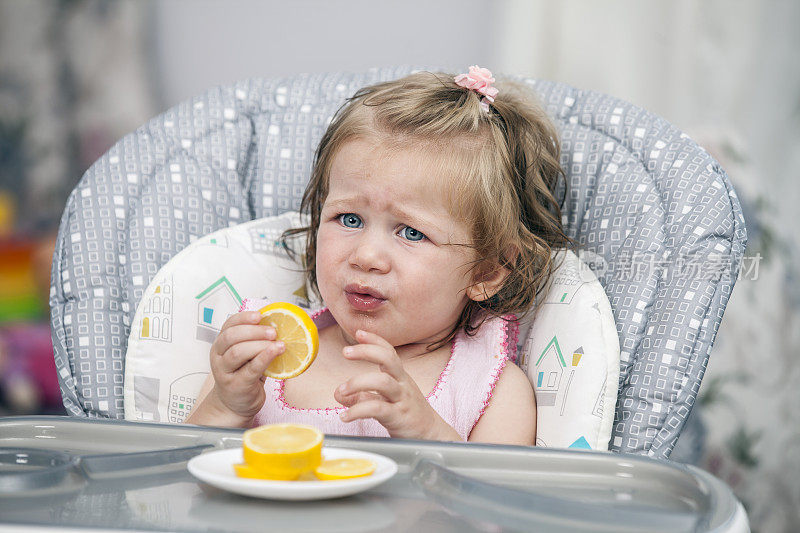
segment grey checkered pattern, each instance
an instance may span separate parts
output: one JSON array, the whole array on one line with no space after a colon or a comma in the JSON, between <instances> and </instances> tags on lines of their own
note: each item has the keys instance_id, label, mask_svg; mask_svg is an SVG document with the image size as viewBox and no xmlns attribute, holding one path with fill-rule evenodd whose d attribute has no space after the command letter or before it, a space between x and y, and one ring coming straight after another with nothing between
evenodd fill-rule
<instances>
[{"instance_id":1,"label":"grey checkered pattern","mask_svg":"<svg viewBox=\"0 0 800 533\"><path fill-rule=\"evenodd\" d=\"M51 305L55 355L65 407L74 416L123 418L123 358L136 305L159 268L197 237L244 221L298 209L316 145L336 109L360 86L409 74L409 67L348 74L303 75L280 79L256 79L214 89L177 106L122 139L88 170L69 198L61 224L52 272ZM622 352L619 391L611 449L667 458L694 403L720 321L737 275L747 238L738 199L724 171L702 148L663 119L618 99L557 83L529 80L561 132L564 165L570 185L564 216L567 232L585 249L602 258L596 272L608 294L617 324ZM730 262L709 275L701 269L720 264L718 256Z\"/></svg>"}]
</instances>

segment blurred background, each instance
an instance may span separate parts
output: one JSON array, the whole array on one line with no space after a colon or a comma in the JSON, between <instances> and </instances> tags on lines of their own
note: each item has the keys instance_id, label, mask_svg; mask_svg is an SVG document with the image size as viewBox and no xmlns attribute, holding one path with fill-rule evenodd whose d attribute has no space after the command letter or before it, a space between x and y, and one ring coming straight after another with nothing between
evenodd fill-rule
<instances>
[{"instance_id":1,"label":"blurred background","mask_svg":"<svg viewBox=\"0 0 800 533\"><path fill-rule=\"evenodd\" d=\"M717 158L729 174L744 204L749 240L745 261L750 273L737 283L716 341L699 399L672 459L701 466L727 482L746 505L754 531L799 531L800 521L800 238L795 230L800 192L800 3L793 0L553 1L525 0L413 0L376 2L367 0L220 1L0 0L0 414L63 413L50 346L47 299L54 236L67 196L88 167L118 139L175 104L212 86L251 77L273 77L305 72L358 71L377 66L401 65L434 66L458 72L475 63L499 72L554 80L615 95L663 116L689 134Z\"/></svg>"}]
</instances>

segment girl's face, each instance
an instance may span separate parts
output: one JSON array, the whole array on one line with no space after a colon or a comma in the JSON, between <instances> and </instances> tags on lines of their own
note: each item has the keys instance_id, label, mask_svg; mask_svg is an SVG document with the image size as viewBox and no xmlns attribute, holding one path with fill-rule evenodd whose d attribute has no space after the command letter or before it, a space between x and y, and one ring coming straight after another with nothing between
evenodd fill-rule
<instances>
[{"instance_id":1,"label":"girl's face","mask_svg":"<svg viewBox=\"0 0 800 533\"><path fill-rule=\"evenodd\" d=\"M443 190L444 176L435 175L435 155L421 150L386 150L368 140L354 140L344 145L333 160L329 178L329 191L322 209L317 237L316 273L320 293L342 330L346 341L353 344L356 330L361 329L376 333L395 346L435 342L450 334L468 300L465 290L470 284L468 268L475 255L470 247L449 245L471 243L468 227L450 215Z\"/></svg>"}]
</instances>

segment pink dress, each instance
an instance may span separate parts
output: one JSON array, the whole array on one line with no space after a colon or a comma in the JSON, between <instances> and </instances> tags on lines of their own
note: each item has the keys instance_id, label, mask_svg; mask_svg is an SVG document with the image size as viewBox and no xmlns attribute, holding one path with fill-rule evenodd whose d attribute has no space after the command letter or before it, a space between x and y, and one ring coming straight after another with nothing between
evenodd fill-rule
<instances>
[{"instance_id":1,"label":"pink dress","mask_svg":"<svg viewBox=\"0 0 800 533\"><path fill-rule=\"evenodd\" d=\"M467 336L462 330L457 333L452 345L450 358L433 389L426 397L432 407L465 441L490 402L497 381L508 360L516 360L517 322L497 318L486 321L473 337ZM356 436L389 437L388 431L374 419L357 420L345 423L338 416L345 407L313 408L299 408L291 406L284 397L284 381L267 378L265 385L266 400L261 410L255 417L254 425L288 422L309 424L318 428L327 434ZM311 317L320 330L335 324L335 320L326 307L314 312ZM245 299L239 311L256 310L267 304L264 299Z\"/></svg>"}]
</instances>

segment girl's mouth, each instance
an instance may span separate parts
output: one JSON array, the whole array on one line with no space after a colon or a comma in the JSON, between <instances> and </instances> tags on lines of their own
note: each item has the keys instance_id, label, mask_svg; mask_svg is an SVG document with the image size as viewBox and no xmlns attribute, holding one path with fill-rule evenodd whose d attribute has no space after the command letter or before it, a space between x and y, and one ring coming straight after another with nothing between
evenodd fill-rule
<instances>
[{"instance_id":1,"label":"girl's mouth","mask_svg":"<svg viewBox=\"0 0 800 533\"><path fill-rule=\"evenodd\" d=\"M360 311L371 311L380 307L386 300L380 292L369 287L350 284L345 287L345 295L348 301L353 308Z\"/></svg>"}]
</instances>

